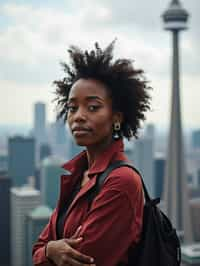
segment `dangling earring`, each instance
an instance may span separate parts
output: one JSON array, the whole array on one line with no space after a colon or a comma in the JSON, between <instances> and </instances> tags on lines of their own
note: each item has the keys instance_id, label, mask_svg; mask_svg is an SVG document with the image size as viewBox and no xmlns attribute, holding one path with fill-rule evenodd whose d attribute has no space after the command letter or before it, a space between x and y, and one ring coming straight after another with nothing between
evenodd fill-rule
<instances>
[{"instance_id":1,"label":"dangling earring","mask_svg":"<svg viewBox=\"0 0 200 266\"><path fill-rule=\"evenodd\" d=\"M112 135L114 140L117 140L121 138L121 131L120 133L121 127L120 122L115 122L114 124L113 131L113 135Z\"/></svg>"}]
</instances>

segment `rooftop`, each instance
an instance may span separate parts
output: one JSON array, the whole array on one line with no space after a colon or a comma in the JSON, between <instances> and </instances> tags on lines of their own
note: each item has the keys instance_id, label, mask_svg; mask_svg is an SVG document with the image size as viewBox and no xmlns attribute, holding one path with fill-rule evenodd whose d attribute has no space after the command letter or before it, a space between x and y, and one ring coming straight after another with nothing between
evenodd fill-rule
<instances>
[{"instance_id":1,"label":"rooftop","mask_svg":"<svg viewBox=\"0 0 200 266\"><path fill-rule=\"evenodd\" d=\"M196 243L187 245L183 245L181 249L182 251L181 250L182 256L182 260L185 262L192 263L196 262L194 263L200 263L200 241L198 244L198 242Z\"/></svg>"},{"instance_id":2,"label":"rooftop","mask_svg":"<svg viewBox=\"0 0 200 266\"><path fill-rule=\"evenodd\" d=\"M34 210L29 213L29 217L33 218L31 219L36 219L49 218L51 215L53 211L52 209L47 206L43 205L39 205L41 206L36 207Z\"/></svg>"},{"instance_id":3,"label":"rooftop","mask_svg":"<svg viewBox=\"0 0 200 266\"><path fill-rule=\"evenodd\" d=\"M38 190L37 190L29 185L25 185L21 187L12 187L11 189L11 193L15 194L19 196L35 196L40 195L40 191Z\"/></svg>"},{"instance_id":4,"label":"rooftop","mask_svg":"<svg viewBox=\"0 0 200 266\"><path fill-rule=\"evenodd\" d=\"M43 160L42 163L43 166L57 166L61 167L64 163L66 161L62 158L57 156L52 156L52 155L48 157Z\"/></svg>"}]
</instances>

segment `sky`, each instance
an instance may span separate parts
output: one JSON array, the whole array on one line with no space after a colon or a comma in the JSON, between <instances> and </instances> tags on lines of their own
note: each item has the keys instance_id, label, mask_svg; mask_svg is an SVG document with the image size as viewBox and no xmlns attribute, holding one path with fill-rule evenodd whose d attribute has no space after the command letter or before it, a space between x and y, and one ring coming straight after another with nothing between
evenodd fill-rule
<instances>
[{"instance_id":1,"label":"sky","mask_svg":"<svg viewBox=\"0 0 200 266\"><path fill-rule=\"evenodd\" d=\"M46 102L47 108L47 119L50 123L55 120L55 104L51 101L55 98L52 82L57 79L63 78L64 74L59 62L68 60L67 48L71 45L77 45L83 49L91 49L97 40L102 48L106 46L117 37L114 55L115 58L126 57L133 59L135 67L143 69L150 86L153 87L152 94L151 111L146 114L147 122L162 126L168 125L170 117L171 87L171 69L172 37L170 32L164 31L161 16L164 10L168 7L170 0L156 0L152 1L138 0L48 0L42 1L36 0L22 1L0 0L0 124L25 124L31 126L33 122L33 113L34 103L38 101ZM188 30L181 33L180 38L181 99L182 118L184 127L200 128L200 58L199 54L200 40L200 0L182 0L181 2L191 15L188 24Z\"/></svg>"}]
</instances>

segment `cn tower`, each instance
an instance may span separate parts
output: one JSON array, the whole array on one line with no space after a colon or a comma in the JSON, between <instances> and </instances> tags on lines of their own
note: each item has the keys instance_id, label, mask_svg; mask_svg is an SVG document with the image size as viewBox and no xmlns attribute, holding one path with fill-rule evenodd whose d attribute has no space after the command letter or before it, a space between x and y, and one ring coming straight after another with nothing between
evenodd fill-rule
<instances>
[{"instance_id":1,"label":"cn tower","mask_svg":"<svg viewBox=\"0 0 200 266\"><path fill-rule=\"evenodd\" d=\"M188 13L182 6L179 0L172 0L167 10L163 13L162 18L164 22L164 28L172 33L172 82L171 105L171 113L169 134L165 173L164 180L164 190L163 197L165 205L166 213L171 220L173 225L177 230L181 239L182 239L184 243L191 243L193 240L191 222L190 217L189 200L186 177L186 167L184 147L182 130L181 115L180 89L179 76L179 42L180 32L187 28Z\"/></svg>"}]
</instances>

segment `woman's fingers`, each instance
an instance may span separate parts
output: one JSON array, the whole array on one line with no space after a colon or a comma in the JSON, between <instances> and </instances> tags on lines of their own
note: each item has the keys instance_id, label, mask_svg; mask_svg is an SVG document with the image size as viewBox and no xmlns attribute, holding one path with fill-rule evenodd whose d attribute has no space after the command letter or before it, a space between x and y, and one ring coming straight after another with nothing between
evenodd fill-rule
<instances>
[{"instance_id":1,"label":"woman's fingers","mask_svg":"<svg viewBox=\"0 0 200 266\"><path fill-rule=\"evenodd\" d=\"M73 238L68 239L64 239L64 240L69 246L74 248L75 247L83 240L83 237L78 237L80 238L71 239Z\"/></svg>"},{"instance_id":2,"label":"woman's fingers","mask_svg":"<svg viewBox=\"0 0 200 266\"><path fill-rule=\"evenodd\" d=\"M80 238L72 239L63 239L54 241L50 241L47 245L46 256L50 259L57 265L64 266L88 266L92 265L94 266L94 260L93 258L82 253L76 250L77 246L83 239L83 238L78 237Z\"/></svg>"},{"instance_id":3,"label":"woman's fingers","mask_svg":"<svg viewBox=\"0 0 200 266\"><path fill-rule=\"evenodd\" d=\"M78 260L71 257L68 257L66 261L67 265L74 266L97 266L93 263L89 262L87 263L78 261Z\"/></svg>"},{"instance_id":4,"label":"woman's fingers","mask_svg":"<svg viewBox=\"0 0 200 266\"><path fill-rule=\"evenodd\" d=\"M77 261L81 263L90 264L94 263L94 259L93 258L82 253L81 253L75 249L72 247L74 247L83 240L79 238L77 239L65 239L65 242L72 248L68 249L67 255L71 258L72 258Z\"/></svg>"},{"instance_id":5,"label":"woman's fingers","mask_svg":"<svg viewBox=\"0 0 200 266\"><path fill-rule=\"evenodd\" d=\"M79 226L74 234L71 238L73 239L78 238L81 230L82 226Z\"/></svg>"},{"instance_id":6,"label":"woman's fingers","mask_svg":"<svg viewBox=\"0 0 200 266\"><path fill-rule=\"evenodd\" d=\"M88 264L92 264L94 263L94 259L92 257L85 255L74 249L72 249L72 254L71 252L72 258L81 263Z\"/></svg>"}]
</instances>

